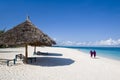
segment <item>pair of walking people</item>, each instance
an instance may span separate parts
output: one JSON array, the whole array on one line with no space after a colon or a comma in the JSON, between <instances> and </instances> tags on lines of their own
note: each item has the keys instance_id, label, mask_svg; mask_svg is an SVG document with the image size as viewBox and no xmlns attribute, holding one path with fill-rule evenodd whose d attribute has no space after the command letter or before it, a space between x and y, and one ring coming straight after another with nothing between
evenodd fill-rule
<instances>
[{"instance_id":1,"label":"pair of walking people","mask_svg":"<svg viewBox=\"0 0 120 80\"><path fill-rule=\"evenodd\" d=\"M90 54L90 56L95 58L96 56L96 51L94 50L93 52L91 49Z\"/></svg>"}]
</instances>

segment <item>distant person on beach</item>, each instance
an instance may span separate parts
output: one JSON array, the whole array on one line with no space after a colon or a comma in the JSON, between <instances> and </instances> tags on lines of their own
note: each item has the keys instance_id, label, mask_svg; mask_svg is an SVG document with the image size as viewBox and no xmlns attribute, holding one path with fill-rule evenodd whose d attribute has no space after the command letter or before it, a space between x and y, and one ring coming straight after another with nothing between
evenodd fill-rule
<instances>
[{"instance_id":1,"label":"distant person on beach","mask_svg":"<svg viewBox=\"0 0 120 80\"><path fill-rule=\"evenodd\" d=\"M96 51L94 49L93 53L95 59L96 57Z\"/></svg>"},{"instance_id":2,"label":"distant person on beach","mask_svg":"<svg viewBox=\"0 0 120 80\"><path fill-rule=\"evenodd\" d=\"M95 59L96 57L96 51L94 50L95 51L90 50L90 56L92 59L93 55Z\"/></svg>"},{"instance_id":3,"label":"distant person on beach","mask_svg":"<svg viewBox=\"0 0 120 80\"><path fill-rule=\"evenodd\" d=\"M90 55L92 58L93 54L92 50L90 50L90 51Z\"/></svg>"}]
</instances>

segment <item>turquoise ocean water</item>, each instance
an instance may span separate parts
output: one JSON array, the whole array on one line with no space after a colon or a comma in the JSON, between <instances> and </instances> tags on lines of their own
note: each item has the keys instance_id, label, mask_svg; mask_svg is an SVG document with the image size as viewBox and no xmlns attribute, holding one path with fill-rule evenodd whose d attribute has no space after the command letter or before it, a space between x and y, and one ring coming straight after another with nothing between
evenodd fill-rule
<instances>
[{"instance_id":1,"label":"turquoise ocean water","mask_svg":"<svg viewBox=\"0 0 120 80\"><path fill-rule=\"evenodd\" d=\"M60 46L58 47L63 47L67 48L76 49L86 53L87 54L89 54L90 50L96 50L97 54L97 56L100 56L113 59L118 60L120 61L120 47L80 47L66 46Z\"/></svg>"}]
</instances>

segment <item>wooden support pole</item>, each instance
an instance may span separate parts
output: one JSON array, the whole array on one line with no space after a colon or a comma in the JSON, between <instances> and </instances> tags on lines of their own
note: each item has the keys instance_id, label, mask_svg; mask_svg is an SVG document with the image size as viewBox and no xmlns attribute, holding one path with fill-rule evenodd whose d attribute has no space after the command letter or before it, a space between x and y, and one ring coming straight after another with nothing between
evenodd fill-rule
<instances>
[{"instance_id":1,"label":"wooden support pole","mask_svg":"<svg viewBox=\"0 0 120 80\"><path fill-rule=\"evenodd\" d=\"M28 57L28 46L29 45L25 44L25 62L27 65L28 61L28 59L27 61Z\"/></svg>"},{"instance_id":2,"label":"wooden support pole","mask_svg":"<svg viewBox=\"0 0 120 80\"><path fill-rule=\"evenodd\" d=\"M36 53L36 46L34 46L34 53Z\"/></svg>"}]
</instances>

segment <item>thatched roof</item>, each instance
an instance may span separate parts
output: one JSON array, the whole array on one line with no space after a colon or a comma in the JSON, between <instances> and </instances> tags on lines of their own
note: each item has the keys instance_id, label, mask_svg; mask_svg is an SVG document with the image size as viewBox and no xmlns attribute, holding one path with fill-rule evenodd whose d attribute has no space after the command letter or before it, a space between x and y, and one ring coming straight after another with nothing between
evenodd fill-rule
<instances>
[{"instance_id":1,"label":"thatched roof","mask_svg":"<svg viewBox=\"0 0 120 80\"><path fill-rule=\"evenodd\" d=\"M31 21L27 19L26 21L18 25L11 29L0 35L0 44L15 45L19 45L23 44L34 45L40 46L41 45L51 46L52 44L56 44L54 40L52 40L49 36L44 33L33 24L32 23Z\"/></svg>"}]
</instances>

